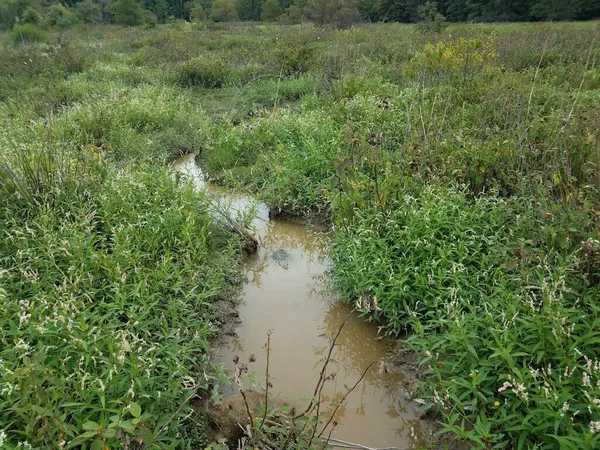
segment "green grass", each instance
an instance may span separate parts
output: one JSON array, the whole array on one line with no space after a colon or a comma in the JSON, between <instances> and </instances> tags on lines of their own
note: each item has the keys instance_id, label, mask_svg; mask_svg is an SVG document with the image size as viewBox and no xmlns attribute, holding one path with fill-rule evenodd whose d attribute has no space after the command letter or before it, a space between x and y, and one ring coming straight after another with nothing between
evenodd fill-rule
<instances>
[{"instance_id":1,"label":"green grass","mask_svg":"<svg viewBox=\"0 0 600 450\"><path fill-rule=\"evenodd\" d=\"M359 306L365 319L377 322L382 332L401 339L408 332L407 344L418 353L425 376L419 393L448 432L480 448L593 448L598 446L598 305L600 274L600 137L598 133L600 84L598 23L451 25L440 34L425 34L406 24L367 24L344 31L294 26L232 24L212 30L188 24L164 25L151 30L92 27L48 34L46 42L14 43L8 33L0 38L0 165L4 237L0 246L3 305L0 425L11 448L26 439L31 445L55 447L60 440L120 446L121 431L148 441L189 393L190 380L204 373L208 340L219 328L213 300L229 295L236 278L232 269L238 257L238 240L211 222L205 199L163 171L176 155L195 152L207 176L220 183L246 187L284 216L325 218L333 225L332 278L346 301ZM186 408L159 437L163 446L176 443ZM197 431L198 446L206 444L204 431Z\"/></svg>"}]
</instances>

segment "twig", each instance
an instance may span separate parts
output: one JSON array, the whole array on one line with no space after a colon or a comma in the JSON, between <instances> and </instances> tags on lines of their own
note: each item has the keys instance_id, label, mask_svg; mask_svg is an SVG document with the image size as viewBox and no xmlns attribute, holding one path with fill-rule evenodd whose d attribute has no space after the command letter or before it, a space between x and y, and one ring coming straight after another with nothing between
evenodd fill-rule
<instances>
[{"instance_id":1,"label":"twig","mask_svg":"<svg viewBox=\"0 0 600 450\"><path fill-rule=\"evenodd\" d=\"M371 367L379 361L375 360L368 365L363 372L360 377L353 386L349 389L347 391L340 401L337 404L335 408L327 422L318 436L320 438L330 424L334 419L335 415L348 396L349 396L360 383L364 378Z\"/></svg>"},{"instance_id":2,"label":"twig","mask_svg":"<svg viewBox=\"0 0 600 450\"><path fill-rule=\"evenodd\" d=\"M251 411L247 396L245 390L241 381L241 367L236 367L235 380L239 390L242 396L250 424L250 429L254 429L254 420Z\"/></svg>"},{"instance_id":3,"label":"twig","mask_svg":"<svg viewBox=\"0 0 600 450\"><path fill-rule=\"evenodd\" d=\"M277 84L277 86L274 104L273 109L271 113L271 118L274 116L277 108L279 96L280 86L281 81L283 72L283 64L280 69L280 72Z\"/></svg>"},{"instance_id":4,"label":"twig","mask_svg":"<svg viewBox=\"0 0 600 450\"><path fill-rule=\"evenodd\" d=\"M266 361L266 372L264 402L264 411L261 423L260 424L259 429L262 429L263 426L267 417L268 405L268 398L270 382L269 370L270 358L270 346L272 330L267 331Z\"/></svg>"},{"instance_id":5,"label":"twig","mask_svg":"<svg viewBox=\"0 0 600 450\"><path fill-rule=\"evenodd\" d=\"M335 336L332 341L326 358L320 373L319 379L314 391L313 396L308 406L305 411L298 415L293 418L294 420L298 419L303 416L310 412L313 407L315 403L315 398L317 398L321 384L325 382L325 374L327 367L329 363L337 340L345 324L351 315L354 313L355 309L352 309L346 316L339 327Z\"/></svg>"}]
</instances>

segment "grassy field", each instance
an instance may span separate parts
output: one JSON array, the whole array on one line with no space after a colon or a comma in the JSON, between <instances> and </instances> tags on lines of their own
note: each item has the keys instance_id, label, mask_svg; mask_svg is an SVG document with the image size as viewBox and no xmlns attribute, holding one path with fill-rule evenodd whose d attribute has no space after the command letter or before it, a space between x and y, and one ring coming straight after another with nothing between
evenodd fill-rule
<instances>
[{"instance_id":1,"label":"grassy field","mask_svg":"<svg viewBox=\"0 0 600 450\"><path fill-rule=\"evenodd\" d=\"M122 448L128 440L165 447L196 448L207 444L203 420L186 419L191 409L178 407L200 382L208 392L219 385L218 369L207 360L208 342L220 325L214 301L231 296L238 277L233 269L240 256L239 239L212 222L205 197L166 173L167 164L178 154L197 153L204 172L215 181L256 193L279 215L325 221L333 225L332 280L344 298L381 327L381 333L403 340L419 355L424 376L420 395L448 432L478 448L598 448L600 436L600 24L592 23L453 25L440 34L424 34L409 25L376 24L338 32L309 26L171 24L152 29L93 27L37 37L45 42L13 44L7 34L0 43L0 224L0 297L2 301L0 351L0 439L9 450L25 442L34 447Z\"/></svg>"}]
</instances>

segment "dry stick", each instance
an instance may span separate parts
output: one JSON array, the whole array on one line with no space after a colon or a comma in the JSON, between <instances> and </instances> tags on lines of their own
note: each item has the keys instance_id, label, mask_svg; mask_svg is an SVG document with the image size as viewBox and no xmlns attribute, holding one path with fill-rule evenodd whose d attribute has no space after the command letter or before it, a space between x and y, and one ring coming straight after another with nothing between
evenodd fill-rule
<instances>
[{"instance_id":1,"label":"dry stick","mask_svg":"<svg viewBox=\"0 0 600 450\"><path fill-rule=\"evenodd\" d=\"M335 336L331 343L328 353L320 373L319 379L314 391L313 396L306 410L302 413L294 417L293 419L296 420L310 412L313 407L315 403L315 398L317 397L321 384L325 382L325 375L326 369L330 361L333 350L337 340L340 335L343 328L346 322L353 313L354 313L355 309L352 309L346 316L339 327Z\"/></svg>"},{"instance_id":2,"label":"dry stick","mask_svg":"<svg viewBox=\"0 0 600 450\"><path fill-rule=\"evenodd\" d=\"M264 400L264 411L262 420L258 429L262 429L263 426L267 417L268 401L268 397L270 381L269 371L270 357L270 346L272 329L267 332L266 362L266 378L265 383L266 381Z\"/></svg>"},{"instance_id":3,"label":"dry stick","mask_svg":"<svg viewBox=\"0 0 600 450\"><path fill-rule=\"evenodd\" d=\"M282 80L283 64L280 69L280 72L278 80L276 93L275 100L272 112L271 111L271 116L272 118L275 114L277 107L279 95L280 86L281 78Z\"/></svg>"},{"instance_id":4,"label":"dry stick","mask_svg":"<svg viewBox=\"0 0 600 450\"><path fill-rule=\"evenodd\" d=\"M427 145L428 139L427 132L424 121L423 114L423 99L422 97L419 103L419 112L420 118L423 134L423 139L426 145Z\"/></svg>"},{"instance_id":5,"label":"dry stick","mask_svg":"<svg viewBox=\"0 0 600 450\"><path fill-rule=\"evenodd\" d=\"M320 388L318 393L316 406L315 417L317 419L314 423L312 432L308 447L310 447L311 446L317 431L318 425L318 420L320 413L320 408L322 401L322 391L325 385L325 382L323 382ZM302 432L303 430L304 432L304 426L303 428Z\"/></svg>"},{"instance_id":6,"label":"dry stick","mask_svg":"<svg viewBox=\"0 0 600 450\"><path fill-rule=\"evenodd\" d=\"M213 202L209 200L210 205L214 211L218 213L221 217L227 221L232 229L234 231L244 238L253 242L258 246L258 240L244 227L238 222L232 218L227 209L217 202Z\"/></svg>"},{"instance_id":7,"label":"dry stick","mask_svg":"<svg viewBox=\"0 0 600 450\"><path fill-rule=\"evenodd\" d=\"M254 429L254 421L249 404L246 393L240 378L241 374L241 368L236 366L235 380L239 390L242 396L250 424L250 429Z\"/></svg>"},{"instance_id":8,"label":"dry stick","mask_svg":"<svg viewBox=\"0 0 600 450\"><path fill-rule=\"evenodd\" d=\"M412 103L407 106L407 124L406 133L404 139L404 143L403 145L406 150L406 148L407 144L411 130L411 119Z\"/></svg>"},{"instance_id":9,"label":"dry stick","mask_svg":"<svg viewBox=\"0 0 600 450\"><path fill-rule=\"evenodd\" d=\"M336 406L334 410L329 419L318 436L319 439L330 424L334 419L335 415L348 396L351 394L364 378L371 367L379 361L375 360L368 365L363 372L360 377L352 387L348 389L344 396Z\"/></svg>"},{"instance_id":10,"label":"dry stick","mask_svg":"<svg viewBox=\"0 0 600 450\"><path fill-rule=\"evenodd\" d=\"M331 435L335 427L335 426L331 428L327 437L323 442L323 445L321 450L326 450L326 449L329 444L329 440L331 439ZM312 442L312 437L311 439L311 444Z\"/></svg>"},{"instance_id":11,"label":"dry stick","mask_svg":"<svg viewBox=\"0 0 600 450\"><path fill-rule=\"evenodd\" d=\"M545 54L547 47L549 36L545 41L543 50L534 75L534 79L532 85L528 101L528 105L525 120L526 123L528 121L531 107L532 99L536 84L537 79Z\"/></svg>"}]
</instances>

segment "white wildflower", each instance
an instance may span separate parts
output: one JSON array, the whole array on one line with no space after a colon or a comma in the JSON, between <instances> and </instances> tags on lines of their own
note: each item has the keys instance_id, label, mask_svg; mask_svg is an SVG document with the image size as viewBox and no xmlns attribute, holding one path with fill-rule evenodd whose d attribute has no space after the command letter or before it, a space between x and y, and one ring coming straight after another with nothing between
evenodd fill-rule
<instances>
[{"instance_id":1,"label":"white wildflower","mask_svg":"<svg viewBox=\"0 0 600 450\"><path fill-rule=\"evenodd\" d=\"M512 384L510 382L506 381L505 381L503 385L498 390L498 392L502 392L510 388L512 388Z\"/></svg>"}]
</instances>

